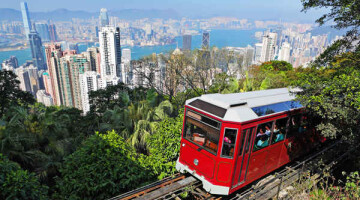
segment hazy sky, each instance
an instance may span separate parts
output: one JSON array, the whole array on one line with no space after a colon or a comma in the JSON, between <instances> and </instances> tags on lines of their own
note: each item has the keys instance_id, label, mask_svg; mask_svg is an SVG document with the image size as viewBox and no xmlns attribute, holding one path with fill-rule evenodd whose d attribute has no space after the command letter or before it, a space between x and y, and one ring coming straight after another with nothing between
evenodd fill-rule
<instances>
[{"instance_id":1,"label":"hazy sky","mask_svg":"<svg viewBox=\"0 0 360 200\"><path fill-rule=\"evenodd\" d=\"M60 8L65 8L71 10L99 11L99 9L103 7L109 10L116 10L132 8L143 9L175 9L180 15L192 17L196 17L203 16L207 17L212 16L230 16L254 19L281 19L289 21L315 21L325 10L315 10L305 14L300 12L302 7L301 0L28 0L29 11L49 11ZM20 2L23 0L0 0L0 8L9 8L20 9Z\"/></svg>"}]
</instances>

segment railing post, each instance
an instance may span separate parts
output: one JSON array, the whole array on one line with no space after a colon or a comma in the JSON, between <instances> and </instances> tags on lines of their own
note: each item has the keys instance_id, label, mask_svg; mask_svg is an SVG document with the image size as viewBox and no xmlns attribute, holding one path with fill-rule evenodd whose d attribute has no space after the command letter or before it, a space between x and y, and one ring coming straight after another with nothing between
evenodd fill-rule
<instances>
[{"instance_id":1,"label":"railing post","mask_svg":"<svg viewBox=\"0 0 360 200\"><path fill-rule=\"evenodd\" d=\"M279 198L279 194L283 180L283 176L281 176L280 179L280 181L277 192L277 196L276 199L278 200Z\"/></svg>"}]
</instances>

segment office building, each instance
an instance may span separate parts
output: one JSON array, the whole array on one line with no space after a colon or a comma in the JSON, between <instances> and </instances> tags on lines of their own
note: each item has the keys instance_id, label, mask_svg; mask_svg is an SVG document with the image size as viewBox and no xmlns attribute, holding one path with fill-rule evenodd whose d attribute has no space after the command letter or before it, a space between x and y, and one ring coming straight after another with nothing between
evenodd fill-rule
<instances>
[{"instance_id":1,"label":"office building","mask_svg":"<svg viewBox=\"0 0 360 200\"><path fill-rule=\"evenodd\" d=\"M50 41L53 42L57 42L58 40L56 29L56 26L54 24L50 24L49 27L49 33Z\"/></svg>"},{"instance_id":2,"label":"office building","mask_svg":"<svg viewBox=\"0 0 360 200\"><path fill-rule=\"evenodd\" d=\"M46 70L47 68L46 64L45 63L42 46L42 42L41 39L36 31L31 31L31 33L29 35L29 39L32 56L34 65L40 70Z\"/></svg>"},{"instance_id":3,"label":"office building","mask_svg":"<svg viewBox=\"0 0 360 200\"><path fill-rule=\"evenodd\" d=\"M202 35L202 48L208 49L210 45L210 36L209 32L205 31L204 31Z\"/></svg>"},{"instance_id":4,"label":"office building","mask_svg":"<svg viewBox=\"0 0 360 200\"><path fill-rule=\"evenodd\" d=\"M183 48L181 49L186 50L191 50L192 36L190 35L183 35Z\"/></svg>"},{"instance_id":5,"label":"office building","mask_svg":"<svg viewBox=\"0 0 360 200\"><path fill-rule=\"evenodd\" d=\"M29 14L28 9L27 3L25 2L21 2L21 10L23 21L24 29L26 37L27 38L29 38L29 35L31 31L31 23Z\"/></svg>"},{"instance_id":6,"label":"office building","mask_svg":"<svg viewBox=\"0 0 360 200\"><path fill-rule=\"evenodd\" d=\"M88 71L81 74L79 75L80 85L81 95L82 109L84 114L85 114L90 111L89 96L89 92L98 90L99 86L99 82L98 84L99 79L99 75L94 71Z\"/></svg>"},{"instance_id":7,"label":"office building","mask_svg":"<svg viewBox=\"0 0 360 200\"><path fill-rule=\"evenodd\" d=\"M14 56L12 56L8 59L3 61L1 65L1 69L4 70L12 71L19 66L18 63L18 59Z\"/></svg>"},{"instance_id":8,"label":"office building","mask_svg":"<svg viewBox=\"0 0 360 200\"><path fill-rule=\"evenodd\" d=\"M45 23L35 23L35 27L36 31L39 35L43 43L44 42L50 42L50 38L49 29L48 25Z\"/></svg>"},{"instance_id":9,"label":"office building","mask_svg":"<svg viewBox=\"0 0 360 200\"><path fill-rule=\"evenodd\" d=\"M120 29L117 27L102 27L102 28L99 34L100 52L101 58L100 71L101 77L103 84L107 83L112 84L117 77L120 81L121 73L121 56L120 33Z\"/></svg>"},{"instance_id":10,"label":"office building","mask_svg":"<svg viewBox=\"0 0 360 200\"><path fill-rule=\"evenodd\" d=\"M100 26L103 27L109 26L109 20L107 12L107 9L103 8L101 8L100 13L100 17L99 15L100 21Z\"/></svg>"}]
</instances>

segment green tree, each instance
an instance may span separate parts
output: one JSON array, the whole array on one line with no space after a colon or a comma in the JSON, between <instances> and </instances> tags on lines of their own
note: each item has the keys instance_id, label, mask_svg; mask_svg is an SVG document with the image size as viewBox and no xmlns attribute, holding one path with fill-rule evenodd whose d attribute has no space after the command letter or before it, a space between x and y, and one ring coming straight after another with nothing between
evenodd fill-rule
<instances>
[{"instance_id":1,"label":"green tree","mask_svg":"<svg viewBox=\"0 0 360 200\"><path fill-rule=\"evenodd\" d=\"M30 173L26 170L22 170L18 164L14 162L8 160L4 155L0 154L0 186L1 190L0 195L0 199L21 199L32 200L47 199L47 187L42 185L41 185L39 181L34 173Z\"/></svg>"},{"instance_id":2,"label":"green tree","mask_svg":"<svg viewBox=\"0 0 360 200\"><path fill-rule=\"evenodd\" d=\"M57 199L104 199L129 191L142 185L153 178L152 173L142 166L133 148L128 143L113 131L106 134L96 134L90 137L72 154L65 159L63 167L60 170L62 177L58 179L57 183L58 193L53 196Z\"/></svg>"},{"instance_id":3,"label":"green tree","mask_svg":"<svg viewBox=\"0 0 360 200\"><path fill-rule=\"evenodd\" d=\"M19 87L20 81L16 79L16 76L12 71L0 70L0 119L10 107L18 105L23 105L25 106L30 105L35 103L35 100L31 94L27 92L22 91Z\"/></svg>"},{"instance_id":4,"label":"green tree","mask_svg":"<svg viewBox=\"0 0 360 200\"><path fill-rule=\"evenodd\" d=\"M154 172L158 177L160 179L173 174L176 173L175 165L177 159L179 155L181 134L183 123L183 116L184 109L179 110L179 115L175 118L167 118L160 122L159 123L155 131L147 140L149 148L149 155L146 159L147 164L152 168Z\"/></svg>"},{"instance_id":5,"label":"green tree","mask_svg":"<svg viewBox=\"0 0 360 200\"><path fill-rule=\"evenodd\" d=\"M318 118L317 128L324 136L332 138L340 136L350 142L355 142L359 140L360 132L359 133L358 123L360 120L360 72L359 65L360 59L354 60L355 57L360 58L360 56L353 56L358 53L346 53L340 56L337 56L337 62L331 63L332 68L316 68L314 67L298 74L298 80L295 85L303 90L298 93L298 98L303 105L307 106L311 113Z\"/></svg>"}]
</instances>

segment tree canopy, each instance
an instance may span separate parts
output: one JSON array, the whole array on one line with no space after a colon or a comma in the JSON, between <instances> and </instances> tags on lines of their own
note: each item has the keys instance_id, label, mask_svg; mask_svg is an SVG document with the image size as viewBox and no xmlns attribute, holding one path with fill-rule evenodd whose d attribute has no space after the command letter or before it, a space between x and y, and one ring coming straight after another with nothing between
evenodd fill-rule
<instances>
[{"instance_id":1,"label":"tree canopy","mask_svg":"<svg viewBox=\"0 0 360 200\"><path fill-rule=\"evenodd\" d=\"M134 150L126 141L113 131L102 134L96 134L87 139L74 153L66 158L63 166L60 170L62 177L58 179L57 186L60 192L54 196L57 199L105 199L130 190L140 186L152 178L151 172L144 167L140 163Z\"/></svg>"}]
</instances>

